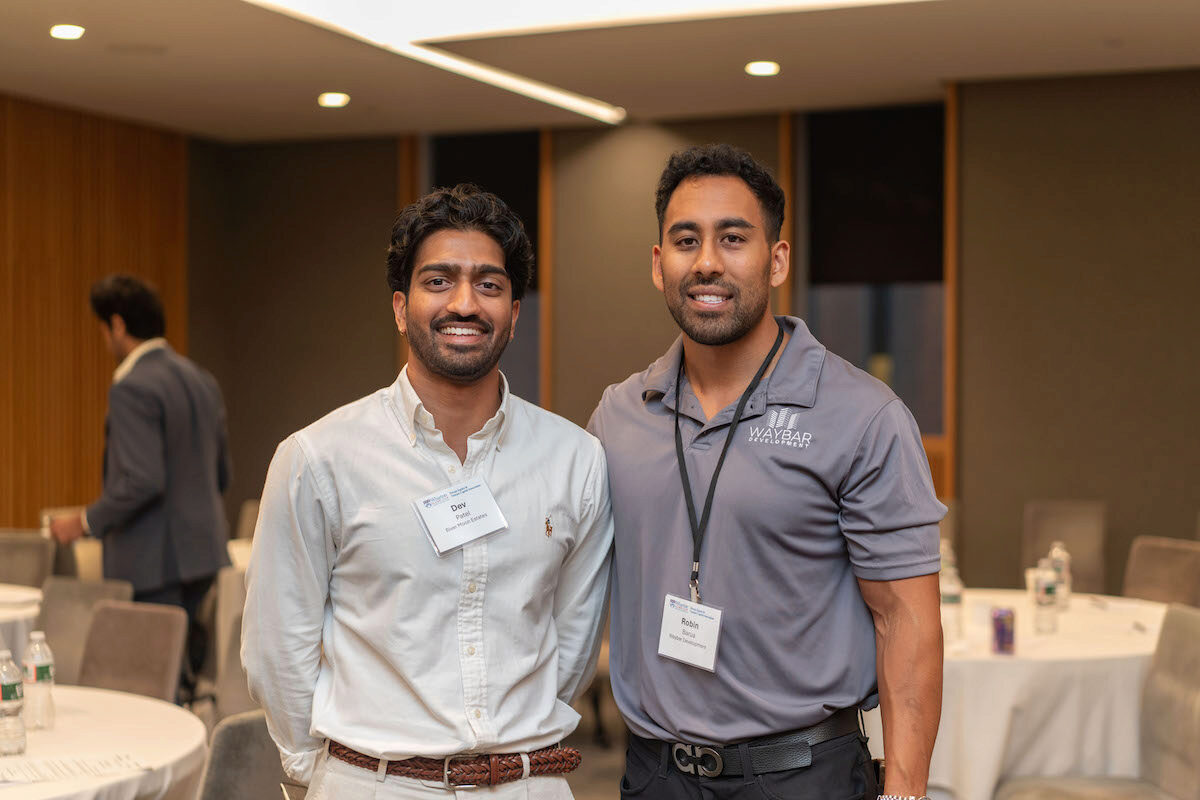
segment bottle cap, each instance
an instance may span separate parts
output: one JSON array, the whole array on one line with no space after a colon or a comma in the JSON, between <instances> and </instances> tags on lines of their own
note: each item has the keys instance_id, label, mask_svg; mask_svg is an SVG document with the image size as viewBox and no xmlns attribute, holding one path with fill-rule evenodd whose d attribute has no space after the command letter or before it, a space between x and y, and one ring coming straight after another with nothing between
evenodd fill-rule
<instances>
[{"instance_id":1,"label":"bottle cap","mask_svg":"<svg viewBox=\"0 0 1200 800\"><path fill-rule=\"evenodd\" d=\"M45 635L43 631L33 631L30 635L30 640L36 642L40 642L45 640Z\"/></svg>"}]
</instances>

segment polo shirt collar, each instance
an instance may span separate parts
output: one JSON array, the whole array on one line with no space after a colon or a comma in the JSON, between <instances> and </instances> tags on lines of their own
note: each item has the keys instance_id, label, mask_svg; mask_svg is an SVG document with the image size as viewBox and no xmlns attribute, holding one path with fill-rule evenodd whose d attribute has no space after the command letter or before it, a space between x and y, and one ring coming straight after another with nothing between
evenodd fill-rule
<instances>
[{"instance_id":1,"label":"polo shirt collar","mask_svg":"<svg viewBox=\"0 0 1200 800\"><path fill-rule=\"evenodd\" d=\"M801 318L777 315L776 319L790 335L776 366L766 380L766 388L757 391L756 396L765 390L767 404L785 404L811 407L815 405L817 388L827 349L814 337ZM642 401L647 402L656 397L668 408L675 409L677 392L676 377L683 349L682 334L672 344L666 352L650 366L643 382Z\"/></svg>"},{"instance_id":2,"label":"polo shirt collar","mask_svg":"<svg viewBox=\"0 0 1200 800\"><path fill-rule=\"evenodd\" d=\"M406 364L389 390L390 399L397 413L398 422L412 445L416 443L418 429L430 434L437 431L435 420L415 391L408 377ZM507 431L510 415L510 389L506 378L502 371L500 375L501 391L501 403L496 413L471 438L488 437L496 433L497 447Z\"/></svg>"}]
</instances>

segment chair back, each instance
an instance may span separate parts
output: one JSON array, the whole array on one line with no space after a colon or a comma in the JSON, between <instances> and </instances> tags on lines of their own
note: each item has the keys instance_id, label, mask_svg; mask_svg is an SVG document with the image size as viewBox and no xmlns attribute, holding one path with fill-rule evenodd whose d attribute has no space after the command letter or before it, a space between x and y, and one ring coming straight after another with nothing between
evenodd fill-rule
<instances>
[{"instance_id":1,"label":"chair back","mask_svg":"<svg viewBox=\"0 0 1200 800\"><path fill-rule=\"evenodd\" d=\"M182 608L165 605L107 600L95 603L93 616L84 648L79 675L79 685L123 691L175 702L188 626L187 616Z\"/></svg>"},{"instance_id":2,"label":"chair back","mask_svg":"<svg viewBox=\"0 0 1200 800\"><path fill-rule=\"evenodd\" d=\"M1143 691L1141 715L1141 778L1154 784L1165 793L1179 800L1200 800L1200 609L1172 603L1168 610Z\"/></svg>"},{"instance_id":3,"label":"chair back","mask_svg":"<svg viewBox=\"0 0 1200 800\"><path fill-rule=\"evenodd\" d=\"M243 501L240 507L237 522L235 539L249 539L253 537L259 513L260 501L257 497Z\"/></svg>"},{"instance_id":4,"label":"chair back","mask_svg":"<svg viewBox=\"0 0 1200 800\"><path fill-rule=\"evenodd\" d=\"M1022 546L1022 567L1036 566L1039 558L1047 556L1053 541L1062 541L1071 555L1072 591L1100 593L1105 592L1105 506L1102 502L1084 501L1032 501L1025 504Z\"/></svg>"},{"instance_id":5,"label":"chair back","mask_svg":"<svg viewBox=\"0 0 1200 800\"><path fill-rule=\"evenodd\" d=\"M1134 539L1126 567L1123 592L1124 596L1163 602L1176 602L1200 608L1200 541L1150 536L1140 536Z\"/></svg>"},{"instance_id":6,"label":"chair back","mask_svg":"<svg viewBox=\"0 0 1200 800\"><path fill-rule=\"evenodd\" d=\"M41 587L53 567L55 548L53 540L45 538L36 530L25 530L7 529L0 531L0 583L4 583L35 587Z\"/></svg>"},{"instance_id":7,"label":"chair back","mask_svg":"<svg viewBox=\"0 0 1200 800\"><path fill-rule=\"evenodd\" d=\"M87 581L61 576L49 576L42 586L43 596L37 628L43 630L55 656L55 681L62 684L76 684L78 680L84 645L92 619L94 605L101 599L131 601L134 587L127 581L113 580Z\"/></svg>"},{"instance_id":8,"label":"chair back","mask_svg":"<svg viewBox=\"0 0 1200 800\"><path fill-rule=\"evenodd\" d=\"M52 574L78 578L83 580L96 581L103 579L102 568L102 542L100 538L87 536L65 545L56 543ZM44 525L51 518L59 516L79 516L84 510L84 506L69 506L66 507L42 508L40 515Z\"/></svg>"},{"instance_id":9,"label":"chair back","mask_svg":"<svg viewBox=\"0 0 1200 800\"><path fill-rule=\"evenodd\" d=\"M250 695L246 676L240 657L240 644L242 621L242 616L239 612L233 620L229 633L230 639L225 648L223 661L219 665L215 684L216 704L216 718L220 720L260 708Z\"/></svg>"},{"instance_id":10,"label":"chair back","mask_svg":"<svg viewBox=\"0 0 1200 800\"><path fill-rule=\"evenodd\" d=\"M197 800L260 800L264 798L278 798L281 794L280 784L289 782L282 769L279 751L269 734L263 711L255 710L230 716L221 721L213 731L209 758Z\"/></svg>"}]
</instances>

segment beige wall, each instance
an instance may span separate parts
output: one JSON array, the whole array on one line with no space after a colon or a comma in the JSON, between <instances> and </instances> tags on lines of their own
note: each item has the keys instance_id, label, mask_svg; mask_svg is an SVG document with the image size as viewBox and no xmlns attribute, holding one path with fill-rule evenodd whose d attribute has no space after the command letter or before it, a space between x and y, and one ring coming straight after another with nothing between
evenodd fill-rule
<instances>
[{"instance_id":1,"label":"beige wall","mask_svg":"<svg viewBox=\"0 0 1200 800\"><path fill-rule=\"evenodd\" d=\"M1108 590L1119 590L1126 554L1136 534L1191 537L1200 503L1200 379L1196 352L1200 336L1200 136L1200 70L1174 73L967 85L962 88L960 482L962 559L967 582L976 585L1018 585L1022 504L1034 498L1090 498L1108 502Z\"/></svg>"},{"instance_id":2,"label":"beige wall","mask_svg":"<svg viewBox=\"0 0 1200 800\"><path fill-rule=\"evenodd\" d=\"M678 332L661 296L650 281L650 248L658 239L653 192L669 153L692 144L727 142L745 148L774 170L778 161L778 117L772 116L663 124L633 124L612 129L558 132L554 136L554 300L553 410L579 424L586 424L605 387L645 368L670 345Z\"/></svg>"},{"instance_id":3,"label":"beige wall","mask_svg":"<svg viewBox=\"0 0 1200 800\"><path fill-rule=\"evenodd\" d=\"M242 500L260 494L269 460L280 440L335 408L392 382L397 374L390 291L385 282L385 255L397 199L396 139L230 147L194 141L190 154L190 215L189 262L192 357L212 371L225 391L235 476L226 500L232 521Z\"/></svg>"}]
</instances>

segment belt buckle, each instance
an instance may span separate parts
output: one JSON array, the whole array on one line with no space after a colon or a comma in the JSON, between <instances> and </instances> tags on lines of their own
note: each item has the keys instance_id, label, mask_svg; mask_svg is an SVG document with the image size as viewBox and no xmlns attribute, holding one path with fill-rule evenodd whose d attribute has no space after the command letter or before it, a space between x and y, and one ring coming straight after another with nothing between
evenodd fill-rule
<instances>
[{"instance_id":1,"label":"belt buckle","mask_svg":"<svg viewBox=\"0 0 1200 800\"><path fill-rule=\"evenodd\" d=\"M722 757L719 751L711 747L693 745L681 743L674 743L672 747L672 760L677 769L686 774L698 774L702 776L712 778L720 776L724 766ZM712 768L705 766L705 757L711 757L714 765ZM687 757L681 759L680 753Z\"/></svg>"},{"instance_id":2,"label":"belt buckle","mask_svg":"<svg viewBox=\"0 0 1200 800\"><path fill-rule=\"evenodd\" d=\"M443 779L442 784L446 789L451 791L455 789L469 789L478 788L479 784L451 784L449 772L451 762L457 760L469 760L479 757L475 754L457 754L446 756L443 761Z\"/></svg>"}]
</instances>

